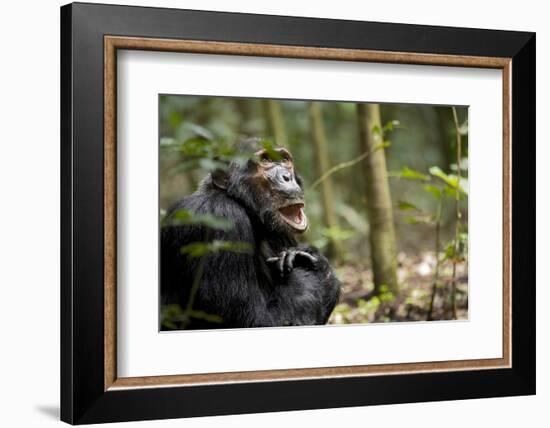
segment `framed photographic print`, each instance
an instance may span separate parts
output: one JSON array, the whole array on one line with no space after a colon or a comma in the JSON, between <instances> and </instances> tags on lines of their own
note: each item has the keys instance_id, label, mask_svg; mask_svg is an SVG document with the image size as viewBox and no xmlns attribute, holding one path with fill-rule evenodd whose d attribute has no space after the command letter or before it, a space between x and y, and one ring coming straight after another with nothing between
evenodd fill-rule
<instances>
[{"instance_id":1,"label":"framed photographic print","mask_svg":"<svg viewBox=\"0 0 550 428\"><path fill-rule=\"evenodd\" d=\"M61 143L62 169L61 420L75 424L535 394L535 35L531 33L75 3L61 8Z\"/></svg>"}]
</instances>

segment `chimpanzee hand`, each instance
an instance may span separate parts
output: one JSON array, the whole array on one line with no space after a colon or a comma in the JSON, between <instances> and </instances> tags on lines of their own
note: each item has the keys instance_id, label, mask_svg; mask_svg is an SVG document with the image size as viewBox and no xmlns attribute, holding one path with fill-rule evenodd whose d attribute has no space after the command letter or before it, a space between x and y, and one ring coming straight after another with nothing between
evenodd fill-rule
<instances>
[{"instance_id":1,"label":"chimpanzee hand","mask_svg":"<svg viewBox=\"0 0 550 428\"><path fill-rule=\"evenodd\" d=\"M277 257L269 257L266 261L275 265L281 276L283 276L291 272L295 266L310 267L314 267L318 260L317 258L305 251L296 248L292 248L281 252Z\"/></svg>"}]
</instances>

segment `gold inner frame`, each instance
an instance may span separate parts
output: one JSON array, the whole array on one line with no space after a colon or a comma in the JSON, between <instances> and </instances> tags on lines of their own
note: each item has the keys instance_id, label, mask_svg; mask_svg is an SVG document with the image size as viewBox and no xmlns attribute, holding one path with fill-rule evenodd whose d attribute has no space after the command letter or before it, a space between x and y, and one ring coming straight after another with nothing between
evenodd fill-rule
<instances>
[{"instance_id":1,"label":"gold inner frame","mask_svg":"<svg viewBox=\"0 0 550 428\"><path fill-rule=\"evenodd\" d=\"M112 389L245 382L347 377L375 375L505 368L511 367L511 183L511 58L486 57L375 51L362 50L223 42L104 36L104 387L105 391ZM503 323L502 327L503 341L502 358L370 365L216 373L117 378L116 357L116 199L117 178L116 161L116 115L117 49L272 57L410 64L502 69L503 91Z\"/></svg>"}]
</instances>

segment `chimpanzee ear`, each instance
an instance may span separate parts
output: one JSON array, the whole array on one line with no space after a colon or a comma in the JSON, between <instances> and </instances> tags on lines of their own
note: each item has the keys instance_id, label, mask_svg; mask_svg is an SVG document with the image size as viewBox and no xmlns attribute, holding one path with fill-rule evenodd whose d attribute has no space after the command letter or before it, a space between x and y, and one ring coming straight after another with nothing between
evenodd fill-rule
<instances>
[{"instance_id":1,"label":"chimpanzee ear","mask_svg":"<svg viewBox=\"0 0 550 428\"><path fill-rule=\"evenodd\" d=\"M303 190L303 181L302 177L297 174L296 173L295 178L297 183Z\"/></svg>"},{"instance_id":2,"label":"chimpanzee ear","mask_svg":"<svg viewBox=\"0 0 550 428\"><path fill-rule=\"evenodd\" d=\"M228 185L229 177L227 171L221 170L222 169L217 169L211 172L212 183L218 188L223 190L227 189Z\"/></svg>"}]
</instances>

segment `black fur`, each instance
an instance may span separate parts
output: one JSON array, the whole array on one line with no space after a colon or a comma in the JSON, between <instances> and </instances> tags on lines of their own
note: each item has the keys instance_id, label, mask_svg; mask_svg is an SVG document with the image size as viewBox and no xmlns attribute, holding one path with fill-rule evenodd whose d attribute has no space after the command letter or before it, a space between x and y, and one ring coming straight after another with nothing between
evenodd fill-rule
<instances>
[{"instance_id":1,"label":"black fur","mask_svg":"<svg viewBox=\"0 0 550 428\"><path fill-rule=\"evenodd\" d=\"M299 246L288 226L279 219L270 199L273 195L259 191L250 179L252 163L244 166L232 165L226 176L225 186L219 187L210 174L203 182L197 192L179 202L168 211L161 232L161 293L163 305L176 304L185 309L189 301L192 285L202 258L182 255L180 251L181 247L194 242L210 242L214 240L245 242L250 245L250 252L219 251L205 256L199 287L192 303L193 310L220 316L223 322L210 322L200 317L191 317L185 328L227 328L325 324L338 300L340 285L326 258L315 248L310 246ZM231 220L233 227L228 230L220 230L198 225L183 225L171 224L170 219L181 209L200 214L209 214ZM270 258L277 257L283 252L298 249L314 256L314 262L307 257L297 255L290 270L281 273L273 263L266 262Z\"/></svg>"}]
</instances>

